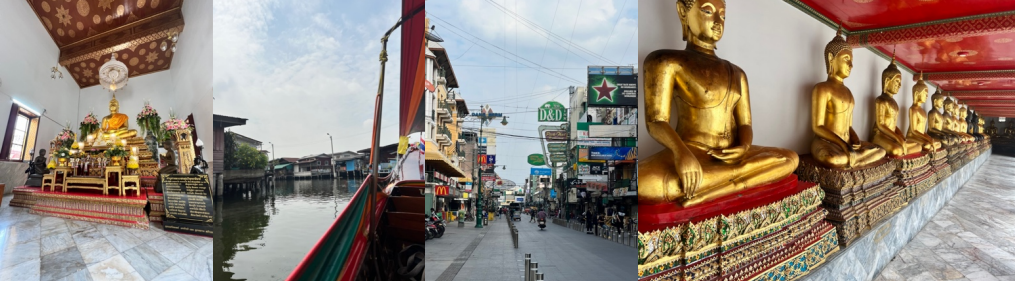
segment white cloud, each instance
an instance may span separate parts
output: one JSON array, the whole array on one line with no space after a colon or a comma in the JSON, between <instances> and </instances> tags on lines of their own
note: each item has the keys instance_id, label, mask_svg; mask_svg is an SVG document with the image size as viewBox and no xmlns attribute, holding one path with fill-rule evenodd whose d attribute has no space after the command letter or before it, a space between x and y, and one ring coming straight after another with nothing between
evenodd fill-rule
<instances>
[{"instance_id":1,"label":"white cloud","mask_svg":"<svg viewBox=\"0 0 1015 281\"><path fill-rule=\"evenodd\" d=\"M370 127L349 121L372 118L379 73L380 45L375 43L400 15L397 1L378 1L370 7L352 7L339 3L316 1L219 1L215 3L214 16L215 31L214 52L215 113L249 119L247 125L230 128L235 131L264 142L273 142L278 156L294 157L330 151L329 140L325 133L333 134L335 151L356 150L368 147ZM398 115L399 39L397 33L388 44L389 57L385 83L385 128L382 132L382 144L397 142L397 126L392 126Z\"/></svg>"}]
</instances>

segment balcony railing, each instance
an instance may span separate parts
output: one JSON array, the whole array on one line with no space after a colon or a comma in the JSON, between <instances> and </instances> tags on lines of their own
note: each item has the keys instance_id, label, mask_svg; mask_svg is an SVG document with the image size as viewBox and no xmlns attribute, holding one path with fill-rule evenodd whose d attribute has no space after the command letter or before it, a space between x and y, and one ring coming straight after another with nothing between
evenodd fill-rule
<instances>
[{"instance_id":1,"label":"balcony railing","mask_svg":"<svg viewBox=\"0 0 1015 281\"><path fill-rule=\"evenodd\" d=\"M436 129L436 140L442 145L446 145L444 146L451 145L452 143L450 136L451 138L451 133L448 127L447 126L439 125Z\"/></svg>"},{"instance_id":2,"label":"balcony railing","mask_svg":"<svg viewBox=\"0 0 1015 281\"><path fill-rule=\"evenodd\" d=\"M450 122L451 118L451 111L450 107L447 103L442 100L438 100L435 109L437 118L439 123Z\"/></svg>"}]
</instances>

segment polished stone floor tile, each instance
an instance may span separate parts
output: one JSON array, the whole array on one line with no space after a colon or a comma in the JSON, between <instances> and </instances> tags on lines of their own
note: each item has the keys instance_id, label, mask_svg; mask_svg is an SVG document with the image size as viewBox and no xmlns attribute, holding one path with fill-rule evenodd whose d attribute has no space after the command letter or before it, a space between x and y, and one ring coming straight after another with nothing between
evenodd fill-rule
<instances>
[{"instance_id":1,"label":"polished stone floor tile","mask_svg":"<svg viewBox=\"0 0 1015 281\"><path fill-rule=\"evenodd\" d=\"M0 281L73 280L211 280L212 246L211 238L174 233L164 231L159 223L152 223L150 229L146 230L29 214L28 209L8 206L12 196L4 196L0 202Z\"/></svg>"},{"instance_id":2,"label":"polished stone floor tile","mask_svg":"<svg viewBox=\"0 0 1015 281\"><path fill-rule=\"evenodd\" d=\"M932 219L893 259L874 280L1011 280L1015 277L1015 203L1015 182L1009 178L1015 171L1015 158L997 155L993 155L976 173Z\"/></svg>"},{"instance_id":3,"label":"polished stone floor tile","mask_svg":"<svg viewBox=\"0 0 1015 281\"><path fill-rule=\"evenodd\" d=\"M76 247L73 247L47 255L41 257L41 275L43 280L56 280L75 273L86 267L81 255Z\"/></svg>"}]
</instances>

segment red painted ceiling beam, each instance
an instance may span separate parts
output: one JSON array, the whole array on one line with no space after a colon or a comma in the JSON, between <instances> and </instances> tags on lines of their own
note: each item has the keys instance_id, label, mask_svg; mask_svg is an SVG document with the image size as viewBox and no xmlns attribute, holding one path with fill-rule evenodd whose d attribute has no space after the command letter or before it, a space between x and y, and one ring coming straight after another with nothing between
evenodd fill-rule
<instances>
[{"instance_id":1,"label":"red painted ceiling beam","mask_svg":"<svg viewBox=\"0 0 1015 281\"><path fill-rule=\"evenodd\" d=\"M941 81L968 80L972 81L989 80L994 80L1015 79L1015 70L996 70L992 71L980 71L958 72L941 72L923 73L924 80L937 81ZM914 81L918 80L919 75L914 75L913 78ZM965 92L963 91L951 91L954 92Z\"/></svg>"},{"instance_id":2,"label":"red painted ceiling beam","mask_svg":"<svg viewBox=\"0 0 1015 281\"><path fill-rule=\"evenodd\" d=\"M947 22L912 25L869 30L855 32L847 36L847 42L854 48L861 48L871 46L888 46L906 43L917 42L950 37L960 37L977 36L1011 32L1015 31L1015 12L1006 12L996 16L977 18Z\"/></svg>"}]
</instances>

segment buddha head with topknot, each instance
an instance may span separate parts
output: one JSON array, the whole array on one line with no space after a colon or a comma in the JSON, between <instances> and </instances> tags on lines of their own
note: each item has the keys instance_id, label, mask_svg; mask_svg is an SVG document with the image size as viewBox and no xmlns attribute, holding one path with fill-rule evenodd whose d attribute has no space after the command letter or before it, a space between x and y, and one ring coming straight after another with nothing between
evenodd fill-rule
<instances>
[{"instance_id":1,"label":"buddha head with topknot","mask_svg":"<svg viewBox=\"0 0 1015 281\"><path fill-rule=\"evenodd\" d=\"M827 43L824 52L824 56L826 71L829 77L836 77L840 79L845 78L849 76L852 68L853 53L851 48L846 41L841 35L841 25L836 33L835 37L831 41Z\"/></svg>"},{"instance_id":2,"label":"buddha head with topknot","mask_svg":"<svg viewBox=\"0 0 1015 281\"><path fill-rule=\"evenodd\" d=\"M914 105L918 105L922 106L922 104L926 102L927 94L929 89L925 82L924 83L922 72L921 72L916 83L914 85L912 89L912 93L913 97Z\"/></svg>"},{"instance_id":3,"label":"buddha head with topknot","mask_svg":"<svg viewBox=\"0 0 1015 281\"><path fill-rule=\"evenodd\" d=\"M889 65L882 73L883 92L893 96L898 93L901 86L901 72L896 65L894 56L893 52L893 57Z\"/></svg>"}]
</instances>

